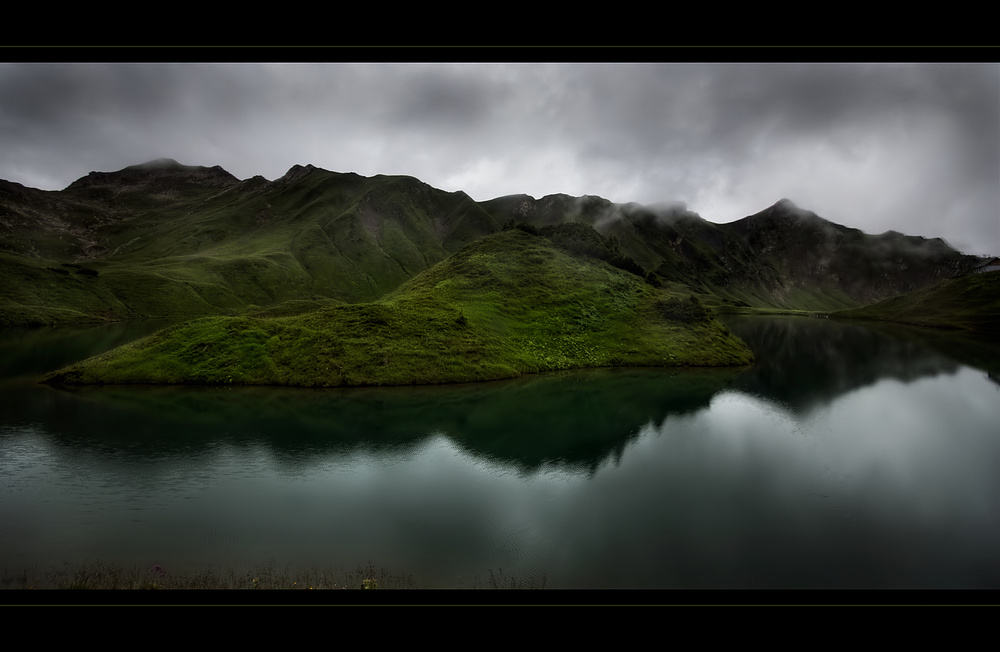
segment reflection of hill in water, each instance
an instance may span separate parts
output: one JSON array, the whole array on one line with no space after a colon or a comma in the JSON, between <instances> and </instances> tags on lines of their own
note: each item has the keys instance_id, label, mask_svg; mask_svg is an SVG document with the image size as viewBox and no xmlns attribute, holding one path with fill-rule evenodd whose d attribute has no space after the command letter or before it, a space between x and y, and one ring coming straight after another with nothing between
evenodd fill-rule
<instances>
[{"instance_id":1,"label":"reflection of hill in water","mask_svg":"<svg viewBox=\"0 0 1000 652\"><path fill-rule=\"evenodd\" d=\"M373 450L407 453L422 445L430 435L444 435L470 454L526 472L551 464L590 471L619 455L644 425L705 408L716 393L727 388L750 392L800 412L887 377L906 381L958 370L956 359L989 371L996 366L997 349L958 335L921 329L795 317L730 317L726 322L759 355L751 369L627 369L589 370L524 377L516 380L467 385L316 390L298 388L124 387L86 387L69 391L5 381L0 397L0 435L11 424L15 429L38 426L75 450L104 450L113 455L134 455L141 459L173 453L209 452L223 445L266 445L281 463L293 468L310 461L313 452ZM40 331L19 346L30 348L54 343ZM105 336L87 332L82 336L106 347ZM5 344L13 352L18 344Z\"/></svg>"},{"instance_id":2,"label":"reflection of hill in water","mask_svg":"<svg viewBox=\"0 0 1000 652\"><path fill-rule=\"evenodd\" d=\"M961 366L951 358L935 351L918 339L901 339L892 327L874 328L845 321L799 317L730 317L725 320L732 331L743 339L757 355L757 362L735 382L734 388L779 402L796 411L806 410L818 404L826 403L843 394L888 378L909 381L942 373L954 373Z\"/></svg>"},{"instance_id":3,"label":"reflection of hill in water","mask_svg":"<svg viewBox=\"0 0 1000 652\"><path fill-rule=\"evenodd\" d=\"M985 371L988 378L994 382L1000 383L1000 341L965 331L941 329L882 322L864 322L868 328L928 347L963 364Z\"/></svg>"},{"instance_id":4,"label":"reflection of hill in water","mask_svg":"<svg viewBox=\"0 0 1000 652\"><path fill-rule=\"evenodd\" d=\"M66 365L92 356L151 333L172 324L177 320L162 319L118 324L98 324L50 327L10 327L0 329L0 380L15 378L37 377Z\"/></svg>"},{"instance_id":5,"label":"reflection of hill in water","mask_svg":"<svg viewBox=\"0 0 1000 652\"><path fill-rule=\"evenodd\" d=\"M387 452L414 448L428 436L442 434L473 455L529 471L547 464L592 470L611 457L617 457L645 424L706 407L712 396L729 385L740 369L609 369L538 375L514 380L451 386L369 388L322 390L259 387L223 388L189 387L88 387L73 391L57 390L35 391L34 407L16 398L3 410L40 423L64 441L78 440L141 454L160 454L218 444L221 439L262 441L292 465L300 454L326 450L380 449Z\"/></svg>"}]
</instances>

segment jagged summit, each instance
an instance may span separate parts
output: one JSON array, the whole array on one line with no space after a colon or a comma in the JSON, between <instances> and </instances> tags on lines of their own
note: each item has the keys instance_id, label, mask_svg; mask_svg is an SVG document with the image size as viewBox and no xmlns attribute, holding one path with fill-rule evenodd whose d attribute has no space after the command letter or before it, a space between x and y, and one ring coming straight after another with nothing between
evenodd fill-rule
<instances>
[{"instance_id":1,"label":"jagged summit","mask_svg":"<svg viewBox=\"0 0 1000 652\"><path fill-rule=\"evenodd\" d=\"M170 158L161 158L144 163L126 167L120 170L112 172L93 171L69 185L67 191L101 186L126 187L157 185L166 182L190 183L207 186L225 186L238 183L239 179L218 165L210 167L196 166L185 166Z\"/></svg>"},{"instance_id":2,"label":"jagged summit","mask_svg":"<svg viewBox=\"0 0 1000 652\"><path fill-rule=\"evenodd\" d=\"M310 164L303 165L295 164L281 177L277 181L290 182L297 181L317 169L316 167Z\"/></svg>"},{"instance_id":3,"label":"jagged summit","mask_svg":"<svg viewBox=\"0 0 1000 652\"><path fill-rule=\"evenodd\" d=\"M824 219L819 217L813 212L802 208L787 198L782 198L769 207L757 213L753 216L787 218Z\"/></svg>"},{"instance_id":4,"label":"jagged summit","mask_svg":"<svg viewBox=\"0 0 1000 652\"><path fill-rule=\"evenodd\" d=\"M831 228L839 230L848 228L830 221L809 210L800 207L789 199L783 198L770 206L758 212L735 221L728 225L742 232L755 231L762 229L770 230L777 229L824 229Z\"/></svg>"},{"instance_id":5,"label":"jagged summit","mask_svg":"<svg viewBox=\"0 0 1000 652\"><path fill-rule=\"evenodd\" d=\"M148 162L136 165L126 167L125 170L133 169L152 170L173 170L188 169L187 166L183 166L175 160L170 158L159 158Z\"/></svg>"}]
</instances>

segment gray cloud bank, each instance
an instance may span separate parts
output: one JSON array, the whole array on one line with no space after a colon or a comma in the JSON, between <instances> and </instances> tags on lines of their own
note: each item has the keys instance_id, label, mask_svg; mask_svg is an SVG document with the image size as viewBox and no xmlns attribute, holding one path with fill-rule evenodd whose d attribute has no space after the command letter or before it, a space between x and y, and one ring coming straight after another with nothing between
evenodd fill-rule
<instances>
[{"instance_id":1,"label":"gray cloud bank","mask_svg":"<svg viewBox=\"0 0 1000 652\"><path fill-rule=\"evenodd\" d=\"M758 211L784 197L833 221L877 234L889 230L945 239L965 253L1000 254L1000 66L994 63L873 64L653 64L426 64L0 63L0 178L43 189L60 189L92 170L108 171L166 156L189 165L220 165L241 179L259 174L273 180L297 163L362 174L409 174L443 190L463 190L479 201L514 193L598 195L616 202L682 202L709 221L725 223Z\"/></svg>"}]
</instances>

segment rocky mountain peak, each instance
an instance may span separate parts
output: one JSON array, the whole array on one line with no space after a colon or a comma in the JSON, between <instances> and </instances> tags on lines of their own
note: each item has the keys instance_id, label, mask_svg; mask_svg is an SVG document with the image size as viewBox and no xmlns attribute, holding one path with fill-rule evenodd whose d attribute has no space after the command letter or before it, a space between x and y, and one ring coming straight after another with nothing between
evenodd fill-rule
<instances>
[{"instance_id":1,"label":"rocky mountain peak","mask_svg":"<svg viewBox=\"0 0 1000 652\"><path fill-rule=\"evenodd\" d=\"M160 158L142 164L126 167L125 170L135 169L136 170L181 170L186 168L183 166L175 160L170 158Z\"/></svg>"},{"instance_id":2,"label":"rocky mountain peak","mask_svg":"<svg viewBox=\"0 0 1000 652\"><path fill-rule=\"evenodd\" d=\"M278 181L293 182L302 179L317 168L311 164L301 165L296 164L291 167Z\"/></svg>"},{"instance_id":3,"label":"rocky mountain peak","mask_svg":"<svg viewBox=\"0 0 1000 652\"><path fill-rule=\"evenodd\" d=\"M105 186L118 188L159 186L165 184L188 184L217 187L230 185L240 182L237 178L218 165L212 167L194 166L185 166L170 158L161 158L144 163L127 167L113 172L105 172L93 171L69 185L67 190Z\"/></svg>"}]
</instances>

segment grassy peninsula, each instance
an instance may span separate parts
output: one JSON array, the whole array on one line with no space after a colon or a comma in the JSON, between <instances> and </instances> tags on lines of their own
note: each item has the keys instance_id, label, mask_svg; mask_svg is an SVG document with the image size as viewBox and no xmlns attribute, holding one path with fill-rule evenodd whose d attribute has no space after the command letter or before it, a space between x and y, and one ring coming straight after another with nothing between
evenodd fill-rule
<instances>
[{"instance_id":1,"label":"grassy peninsula","mask_svg":"<svg viewBox=\"0 0 1000 652\"><path fill-rule=\"evenodd\" d=\"M0 326L176 319L193 320L51 375L50 383L181 383L340 386L460 382L505 378L540 371L599 366L740 365L750 362L751 352L712 317L711 308L729 312L777 311L896 321L988 333L998 322L996 279L968 277L978 261L940 240L889 232L875 236L828 221L786 200L729 224L711 224L681 204L617 204L599 197L512 195L478 203L462 192L443 192L411 177L338 173L298 164L274 182L258 177L241 181L220 167L184 166L166 158L112 172L92 172L61 191L43 191L0 180L0 292Z\"/></svg>"},{"instance_id":2,"label":"grassy peninsula","mask_svg":"<svg viewBox=\"0 0 1000 652\"><path fill-rule=\"evenodd\" d=\"M692 295L672 295L635 274L613 244L586 225L566 224L543 233L533 228L510 228L472 243L375 302L330 305L299 314L272 316L276 311L235 317L210 317L189 321L54 373L46 382L64 384L246 384L250 385L345 386L428 384L492 380L560 369L613 366L734 366L752 363L753 354Z\"/></svg>"}]
</instances>

